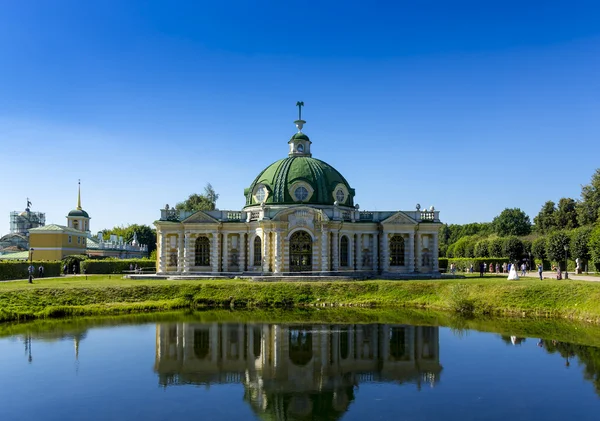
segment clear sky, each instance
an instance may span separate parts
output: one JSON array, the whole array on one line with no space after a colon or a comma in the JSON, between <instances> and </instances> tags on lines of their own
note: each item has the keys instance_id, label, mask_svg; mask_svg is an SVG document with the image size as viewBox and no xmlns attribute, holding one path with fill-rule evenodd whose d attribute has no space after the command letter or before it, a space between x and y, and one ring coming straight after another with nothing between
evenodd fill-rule
<instances>
[{"instance_id":1,"label":"clear sky","mask_svg":"<svg viewBox=\"0 0 600 421\"><path fill-rule=\"evenodd\" d=\"M211 183L219 195L218 208L238 210L244 206L243 190L266 165L287 155L287 141L295 131L296 101L304 101L305 132L313 140L312 155L335 166L356 190L355 202L364 210L413 210L416 203L438 208L445 223L489 222L506 207L520 207L533 218L546 200L580 196L580 185L588 183L600 160L600 1L426 1L135 1L25 0L0 3L0 235L9 231L9 211L24 209L27 196L33 203L32 210L46 212L47 222L66 224L65 215L76 206L77 180L82 179L82 207L90 213L92 231L130 223L152 224L166 203L172 205Z\"/></svg>"}]
</instances>

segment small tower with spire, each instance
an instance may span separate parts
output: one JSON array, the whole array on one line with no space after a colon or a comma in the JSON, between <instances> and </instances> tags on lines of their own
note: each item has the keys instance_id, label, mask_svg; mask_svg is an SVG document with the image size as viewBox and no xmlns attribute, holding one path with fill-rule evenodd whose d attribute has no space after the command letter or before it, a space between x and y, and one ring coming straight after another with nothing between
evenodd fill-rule
<instances>
[{"instance_id":1,"label":"small tower with spire","mask_svg":"<svg viewBox=\"0 0 600 421\"><path fill-rule=\"evenodd\" d=\"M78 184L78 192L77 207L73 210L67 215L68 225L70 227L90 234L89 220L91 219L88 214L81 206L81 184L79 179Z\"/></svg>"},{"instance_id":2,"label":"small tower with spire","mask_svg":"<svg viewBox=\"0 0 600 421\"><path fill-rule=\"evenodd\" d=\"M289 145L289 156L304 156L311 157L310 146L312 142L310 140L303 132L302 134L303 125L307 122L302 119L301 112L304 105L304 101L298 101L296 105L299 110L299 118L294 122L298 130L297 134L294 134L288 143Z\"/></svg>"}]
</instances>

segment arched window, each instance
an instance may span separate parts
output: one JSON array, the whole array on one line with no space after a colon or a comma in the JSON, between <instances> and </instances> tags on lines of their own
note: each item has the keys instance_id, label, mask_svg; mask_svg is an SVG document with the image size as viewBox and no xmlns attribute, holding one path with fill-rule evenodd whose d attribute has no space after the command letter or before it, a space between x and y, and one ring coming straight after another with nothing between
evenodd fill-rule
<instances>
[{"instance_id":1,"label":"arched window","mask_svg":"<svg viewBox=\"0 0 600 421\"><path fill-rule=\"evenodd\" d=\"M210 266L210 246L209 239L204 236L197 238L195 244L195 266Z\"/></svg>"},{"instance_id":2,"label":"arched window","mask_svg":"<svg viewBox=\"0 0 600 421\"><path fill-rule=\"evenodd\" d=\"M404 242L404 238L399 235L394 235L390 241L390 266L404 266L404 248L405 250Z\"/></svg>"},{"instance_id":3,"label":"arched window","mask_svg":"<svg viewBox=\"0 0 600 421\"><path fill-rule=\"evenodd\" d=\"M262 263L261 242L261 238L257 235L254 240L254 254L253 265L256 266L260 266Z\"/></svg>"},{"instance_id":4,"label":"arched window","mask_svg":"<svg viewBox=\"0 0 600 421\"><path fill-rule=\"evenodd\" d=\"M342 236L340 242L340 266L344 266L342 267L348 266L348 258L349 254L348 252L349 244L348 237L346 236Z\"/></svg>"}]
</instances>

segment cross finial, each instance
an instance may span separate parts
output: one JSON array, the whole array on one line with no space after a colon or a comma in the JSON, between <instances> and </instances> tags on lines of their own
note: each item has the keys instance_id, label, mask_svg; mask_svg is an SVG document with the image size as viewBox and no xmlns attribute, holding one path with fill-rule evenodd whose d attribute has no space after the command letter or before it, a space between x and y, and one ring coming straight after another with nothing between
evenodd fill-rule
<instances>
[{"instance_id":1,"label":"cross finial","mask_svg":"<svg viewBox=\"0 0 600 421\"><path fill-rule=\"evenodd\" d=\"M296 105L299 109L299 120L302 120L301 115L301 109L304 105L304 102L302 101L298 101Z\"/></svg>"}]
</instances>

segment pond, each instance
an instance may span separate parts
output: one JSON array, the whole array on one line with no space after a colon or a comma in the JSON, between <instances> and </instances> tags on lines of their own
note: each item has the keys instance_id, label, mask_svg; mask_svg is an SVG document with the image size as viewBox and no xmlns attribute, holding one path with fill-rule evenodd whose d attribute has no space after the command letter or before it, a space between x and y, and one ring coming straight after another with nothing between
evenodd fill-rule
<instances>
[{"instance_id":1,"label":"pond","mask_svg":"<svg viewBox=\"0 0 600 421\"><path fill-rule=\"evenodd\" d=\"M378 323L309 321L251 322L226 311L226 318L213 311L210 321L191 315L157 315L144 319L95 319L2 326L0 341L0 420L162 420L185 419L234 420L366 420L517 420L558 419L597 420L600 412L600 349L594 346L557 339L494 333L462 328L405 323L397 319ZM581 337L587 341L599 331L592 329ZM545 321L545 331L553 330ZM263 312L261 319L270 319Z\"/></svg>"}]
</instances>

